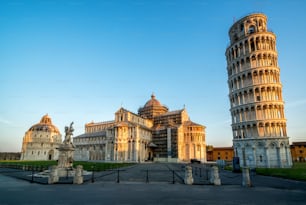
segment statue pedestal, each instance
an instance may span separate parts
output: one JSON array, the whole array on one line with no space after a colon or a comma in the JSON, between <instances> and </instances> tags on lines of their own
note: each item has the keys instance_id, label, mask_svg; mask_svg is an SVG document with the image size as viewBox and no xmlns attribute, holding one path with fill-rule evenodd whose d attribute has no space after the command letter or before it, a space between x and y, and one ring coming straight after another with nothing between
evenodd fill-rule
<instances>
[{"instance_id":1,"label":"statue pedestal","mask_svg":"<svg viewBox=\"0 0 306 205\"><path fill-rule=\"evenodd\" d=\"M59 151L58 168L72 168L73 162L73 153L75 148L74 147L72 143L62 143L64 144L60 145L58 149Z\"/></svg>"},{"instance_id":2,"label":"statue pedestal","mask_svg":"<svg viewBox=\"0 0 306 205\"><path fill-rule=\"evenodd\" d=\"M57 171L58 177L73 177L74 175L74 169L72 168L59 168L58 166Z\"/></svg>"},{"instance_id":3,"label":"statue pedestal","mask_svg":"<svg viewBox=\"0 0 306 205\"><path fill-rule=\"evenodd\" d=\"M68 143L64 142L64 143L60 145L58 149L59 151L59 155L58 164L57 166L53 166L49 177L49 184L57 183L58 182L60 177L74 177L75 179L76 175L78 177L74 180L76 184L80 184L83 183L83 179L82 175L83 169L78 167L77 172L73 167L73 153L75 148L74 147L72 143Z\"/></svg>"}]
</instances>

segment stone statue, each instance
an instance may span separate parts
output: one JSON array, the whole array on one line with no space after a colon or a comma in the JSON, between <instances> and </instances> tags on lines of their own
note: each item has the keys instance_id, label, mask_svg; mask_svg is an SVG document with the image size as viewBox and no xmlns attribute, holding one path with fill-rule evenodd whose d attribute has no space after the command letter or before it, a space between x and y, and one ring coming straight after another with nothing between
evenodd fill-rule
<instances>
[{"instance_id":1,"label":"stone statue","mask_svg":"<svg viewBox=\"0 0 306 205\"><path fill-rule=\"evenodd\" d=\"M74 129L73 126L73 122L71 122L70 126L65 126L65 138L63 142L59 147L58 150L59 150L58 167L61 168L71 168L72 166L73 160L73 156L74 146L72 142L72 137Z\"/></svg>"},{"instance_id":2,"label":"stone statue","mask_svg":"<svg viewBox=\"0 0 306 205\"><path fill-rule=\"evenodd\" d=\"M73 122L71 122L70 126L65 126L65 139L64 139L62 144L58 147L59 152L58 163L51 171L49 176L49 180L48 182L49 184L58 182L59 178L62 177L74 177L74 183L77 184L81 184L83 183L83 179L82 172L83 171L82 167L80 167L75 170L73 167L73 155L75 147L74 146L72 142L72 137L74 129L73 126Z\"/></svg>"},{"instance_id":3,"label":"stone statue","mask_svg":"<svg viewBox=\"0 0 306 205\"><path fill-rule=\"evenodd\" d=\"M66 126L65 129L65 137L64 144L72 144L71 137L73 134L74 129L72 125L73 125L73 122L71 122L70 127Z\"/></svg>"}]
</instances>

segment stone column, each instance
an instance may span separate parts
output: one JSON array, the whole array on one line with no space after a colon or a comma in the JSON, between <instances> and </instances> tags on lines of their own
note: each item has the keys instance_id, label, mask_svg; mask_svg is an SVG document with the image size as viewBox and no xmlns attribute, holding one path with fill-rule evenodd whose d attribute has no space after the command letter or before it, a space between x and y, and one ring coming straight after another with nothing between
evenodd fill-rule
<instances>
[{"instance_id":1,"label":"stone column","mask_svg":"<svg viewBox=\"0 0 306 205\"><path fill-rule=\"evenodd\" d=\"M257 165L256 152L256 148L255 147L251 148L253 149L253 155L254 163L254 167L258 166Z\"/></svg>"},{"instance_id":2,"label":"stone column","mask_svg":"<svg viewBox=\"0 0 306 205\"><path fill-rule=\"evenodd\" d=\"M280 151L280 147L278 145L276 148L277 152L277 157L278 165L280 168L284 168L283 167Z\"/></svg>"},{"instance_id":3,"label":"stone column","mask_svg":"<svg viewBox=\"0 0 306 205\"><path fill-rule=\"evenodd\" d=\"M270 163L269 154L268 147L264 147L265 152L266 166L268 168L270 168Z\"/></svg>"},{"instance_id":4,"label":"stone column","mask_svg":"<svg viewBox=\"0 0 306 205\"><path fill-rule=\"evenodd\" d=\"M78 165L76 168L74 177L73 182L75 184L82 184L83 182L83 167L82 165Z\"/></svg>"},{"instance_id":5,"label":"stone column","mask_svg":"<svg viewBox=\"0 0 306 205\"><path fill-rule=\"evenodd\" d=\"M109 159L110 152L109 154L108 151L108 141L106 141L105 143L104 150L104 154L105 152L104 156L105 156L104 160L108 161Z\"/></svg>"},{"instance_id":6,"label":"stone column","mask_svg":"<svg viewBox=\"0 0 306 205\"><path fill-rule=\"evenodd\" d=\"M171 159L172 155L171 157L172 154L171 145L171 128L167 128L167 156L168 160Z\"/></svg>"},{"instance_id":7,"label":"stone column","mask_svg":"<svg viewBox=\"0 0 306 205\"><path fill-rule=\"evenodd\" d=\"M129 143L129 157L130 155L129 160L132 161L133 161L133 143L131 140Z\"/></svg>"},{"instance_id":8,"label":"stone column","mask_svg":"<svg viewBox=\"0 0 306 205\"><path fill-rule=\"evenodd\" d=\"M129 150L129 144L126 142L124 146L125 149L124 152L125 153L124 156L125 154L124 159L125 162L128 161L128 156L129 152L128 148Z\"/></svg>"},{"instance_id":9,"label":"stone column","mask_svg":"<svg viewBox=\"0 0 306 205\"><path fill-rule=\"evenodd\" d=\"M292 158L290 152L291 154L290 149L291 148L288 149L287 145L285 146L286 158L287 166L290 167L292 166Z\"/></svg>"},{"instance_id":10,"label":"stone column","mask_svg":"<svg viewBox=\"0 0 306 205\"><path fill-rule=\"evenodd\" d=\"M143 160L143 143L140 139L139 144L139 160L140 158L139 162L142 162Z\"/></svg>"},{"instance_id":11,"label":"stone column","mask_svg":"<svg viewBox=\"0 0 306 205\"><path fill-rule=\"evenodd\" d=\"M138 162L139 162L139 151L140 153L139 144L139 128L137 125L136 130L136 134L134 146L135 148L134 153L135 151L135 161Z\"/></svg>"},{"instance_id":12,"label":"stone column","mask_svg":"<svg viewBox=\"0 0 306 205\"><path fill-rule=\"evenodd\" d=\"M137 162L136 151L136 144L135 143L137 142L133 141L132 142L132 160L135 162Z\"/></svg>"},{"instance_id":13,"label":"stone column","mask_svg":"<svg viewBox=\"0 0 306 205\"><path fill-rule=\"evenodd\" d=\"M242 147L242 156L243 162L243 166L246 166L246 160L245 147Z\"/></svg>"},{"instance_id":14,"label":"stone column","mask_svg":"<svg viewBox=\"0 0 306 205\"><path fill-rule=\"evenodd\" d=\"M116 158L117 150L116 152L117 146L116 142L114 142L113 147L113 154L112 158L113 156L113 161L114 161L118 160Z\"/></svg>"}]
</instances>

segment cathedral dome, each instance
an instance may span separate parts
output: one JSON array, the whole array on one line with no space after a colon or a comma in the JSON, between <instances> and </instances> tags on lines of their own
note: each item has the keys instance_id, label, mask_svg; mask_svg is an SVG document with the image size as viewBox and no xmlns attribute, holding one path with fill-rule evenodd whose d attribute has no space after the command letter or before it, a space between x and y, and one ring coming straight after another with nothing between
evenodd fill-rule
<instances>
[{"instance_id":1,"label":"cathedral dome","mask_svg":"<svg viewBox=\"0 0 306 205\"><path fill-rule=\"evenodd\" d=\"M152 98L148 101L146 103L144 106L144 107L157 106L161 106L162 108L162 104L156 99L154 94L152 94L151 97Z\"/></svg>"},{"instance_id":2,"label":"cathedral dome","mask_svg":"<svg viewBox=\"0 0 306 205\"><path fill-rule=\"evenodd\" d=\"M157 99L156 99L154 94L152 94L151 97L151 99L145 103L144 107L139 108L138 113L141 116L145 118L152 119L156 116L164 113L168 112L168 108L160 103Z\"/></svg>"},{"instance_id":3,"label":"cathedral dome","mask_svg":"<svg viewBox=\"0 0 306 205\"><path fill-rule=\"evenodd\" d=\"M51 119L48 115L47 113L46 115L45 115L41 118L40 122L32 126L29 130L30 131L39 131L54 132L60 134L59 130L58 129L56 126L52 124L52 120Z\"/></svg>"}]
</instances>

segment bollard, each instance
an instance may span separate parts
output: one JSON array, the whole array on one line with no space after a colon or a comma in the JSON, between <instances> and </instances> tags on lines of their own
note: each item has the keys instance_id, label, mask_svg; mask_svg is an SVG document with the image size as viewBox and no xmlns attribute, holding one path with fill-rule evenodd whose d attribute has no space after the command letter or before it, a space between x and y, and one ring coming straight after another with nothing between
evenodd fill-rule
<instances>
[{"instance_id":1,"label":"bollard","mask_svg":"<svg viewBox=\"0 0 306 205\"><path fill-rule=\"evenodd\" d=\"M92 165L92 173L91 182L94 183L94 167Z\"/></svg>"},{"instance_id":2,"label":"bollard","mask_svg":"<svg viewBox=\"0 0 306 205\"><path fill-rule=\"evenodd\" d=\"M83 182L83 166L81 165L79 165L76 167L75 174L73 182L75 184L82 184Z\"/></svg>"},{"instance_id":3,"label":"bollard","mask_svg":"<svg viewBox=\"0 0 306 205\"><path fill-rule=\"evenodd\" d=\"M58 182L59 181L58 170L56 165L52 165L54 166L51 166L51 169L50 174L48 180L48 184L53 184Z\"/></svg>"},{"instance_id":4,"label":"bollard","mask_svg":"<svg viewBox=\"0 0 306 205\"><path fill-rule=\"evenodd\" d=\"M218 167L217 166L213 166L212 168L211 166L211 170L210 183L216 185L221 185L221 181L219 177Z\"/></svg>"},{"instance_id":5,"label":"bollard","mask_svg":"<svg viewBox=\"0 0 306 205\"><path fill-rule=\"evenodd\" d=\"M149 182L148 169L146 171L146 183L150 183Z\"/></svg>"},{"instance_id":6,"label":"bollard","mask_svg":"<svg viewBox=\"0 0 306 205\"><path fill-rule=\"evenodd\" d=\"M175 173L173 169L172 172L172 184L175 184Z\"/></svg>"},{"instance_id":7,"label":"bollard","mask_svg":"<svg viewBox=\"0 0 306 205\"><path fill-rule=\"evenodd\" d=\"M245 167L243 167L242 170L242 186L246 187L250 187L252 186L251 183L249 172L249 168Z\"/></svg>"},{"instance_id":8,"label":"bollard","mask_svg":"<svg viewBox=\"0 0 306 205\"><path fill-rule=\"evenodd\" d=\"M119 169L118 170L117 168L117 183L121 183L120 182Z\"/></svg>"},{"instance_id":9,"label":"bollard","mask_svg":"<svg viewBox=\"0 0 306 205\"><path fill-rule=\"evenodd\" d=\"M32 174L31 183L35 182L34 181L34 167L32 165Z\"/></svg>"},{"instance_id":10,"label":"bollard","mask_svg":"<svg viewBox=\"0 0 306 205\"><path fill-rule=\"evenodd\" d=\"M193 183L193 182L192 167L190 166L186 166L185 173L184 183L190 185L194 184Z\"/></svg>"}]
</instances>

